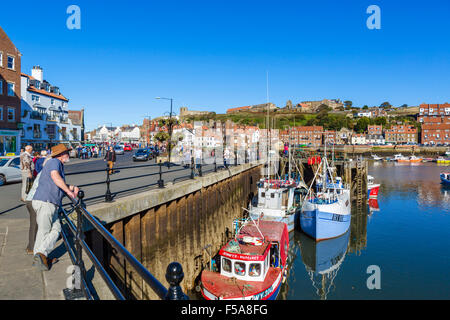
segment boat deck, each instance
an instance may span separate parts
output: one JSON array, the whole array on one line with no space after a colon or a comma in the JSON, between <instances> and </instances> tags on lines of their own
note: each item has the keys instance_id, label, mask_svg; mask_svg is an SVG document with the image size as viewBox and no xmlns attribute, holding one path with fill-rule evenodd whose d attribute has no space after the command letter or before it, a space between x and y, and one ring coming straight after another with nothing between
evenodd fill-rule
<instances>
[{"instance_id":1,"label":"boat deck","mask_svg":"<svg viewBox=\"0 0 450 320\"><path fill-rule=\"evenodd\" d=\"M203 287L211 293L217 296L220 292L220 299L241 299L239 298L255 295L269 289L281 273L281 269L271 267L268 272L263 282L249 281L240 280L224 276L217 272L206 270L202 271L201 279Z\"/></svg>"}]
</instances>

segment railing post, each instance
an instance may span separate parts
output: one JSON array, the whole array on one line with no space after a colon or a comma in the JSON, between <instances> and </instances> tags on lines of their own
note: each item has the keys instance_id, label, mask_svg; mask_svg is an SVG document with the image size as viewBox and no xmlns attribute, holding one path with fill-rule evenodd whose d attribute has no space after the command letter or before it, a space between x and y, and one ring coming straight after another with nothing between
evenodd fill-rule
<instances>
[{"instance_id":1,"label":"railing post","mask_svg":"<svg viewBox=\"0 0 450 320\"><path fill-rule=\"evenodd\" d=\"M84 288L78 287L76 286L81 285L82 287L82 279L86 279L86 273L84 263L82 257L82 247L81 242L84 241L83 224L83 215L82 210L79 208L84 206L83 200L84 196L84 192L80 190L77 195L80 200L79 204L75 208L77 215L77 221L75 239L75 261L74 278L75 282L73 287L69 289L64 289L63 292L67 300L74 300L86 297L84 290Z\"/></svg>"},{"instance_id":2,"label":"railing post","mask_svg":"<svg viewBox=\"0 0 450 320\"><path fill-rule=\"evenodd\" d=\"M199 176L202 177L202 158L200 158L199 167Z\"/></svg>"},{"instance_id":3,"label":"railing post","mask_svg":"<svg viewBox=\"0 0 450 320\"><path fill-rule=\"evenodd\" d=\"M162 178L162 164L160 161L159 166L159 174L158 187L160 188L164 188L164 182Z\"/></svg>"},{"instance_id":4,"label":"railing post","mask_svg":"<svg viewBox=\"0 0 450 320\"><path fill-rule=\"evenodd\" d=\"M217 161L216 154L216 150L214 147L214 172L217 172Z\"/></svg>"},{"instance_id":5,"label":"railing post","mask_svg":"<svg viewBox=\"0 0 450 320\"><path fill-rule=\"evenodd\" d=\"M189 300L188 296L184 294L180 286L181 281L183 280L184 276L183 270L181 264L177 262L173 262L168 265L166 272L166 279L170 286L168 290L166 295L165 300Z\"/></svg>"},{"instance_id":6,"label":"railing post","mask_svg":"<svg viewBox=\"0 0 450 320\"><path fill-rule=\"evenodd\" d=\"M195 174L194 167L195 165L193 156L191 154L191 174L190 178L193 179L195 178Z\"/></svg>"},{"instance_id":7,"label":"railing post","mask_svg":"<svg viewBox=\"0 0 450 320\"><path fill-rule=\"evenodd\" d=\"M113 201L113 197L110 190L110 175L109 171L110 171L108 164L107 165L106 169L107 177L106 181L107 187L107 188L105 196L105 202L111 202Z\"/></svg>"}]
</instances>

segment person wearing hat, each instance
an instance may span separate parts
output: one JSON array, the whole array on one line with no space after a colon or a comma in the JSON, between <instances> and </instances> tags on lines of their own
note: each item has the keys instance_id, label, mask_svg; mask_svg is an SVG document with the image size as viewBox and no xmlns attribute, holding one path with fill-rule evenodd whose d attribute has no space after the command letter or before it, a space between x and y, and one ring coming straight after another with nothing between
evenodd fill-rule
<instances>
[{"instance_id":1,"label":"person wearing hat","mask_svg":"<svg viewBox=\"0 0 450 320\"><path fill-rule=\"evenodd\" d=\"M48 257L55 245L61 230L61 226L58 217L58 209L61 205L63 196L66 194L74 200L79 190L76 186L69 185L65 184L64 163L69 162L69 149L62 143L51 148L51 157L45 164L40 174L39 183L32 200L32 206L36 213L36 219L38 227L33 253L34 253L34 261L33 265L38 267L41 270L49 270L50 264Z\"/></svg>"}]
</instances>

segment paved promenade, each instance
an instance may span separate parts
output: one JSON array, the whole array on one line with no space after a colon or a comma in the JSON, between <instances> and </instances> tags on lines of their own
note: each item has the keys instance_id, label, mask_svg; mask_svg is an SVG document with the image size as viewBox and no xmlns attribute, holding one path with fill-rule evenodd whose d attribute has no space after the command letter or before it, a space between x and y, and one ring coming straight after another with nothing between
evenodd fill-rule
<instances>
[{"instance_id":1,"label":"paved promenade","mask_svg":"<svg viewBox=\"0 0 450 320\"><path fill-rule=\"evenodd\" d=\"M63 291L69 278L68 267L72 264L62 240L60 239L50 257L60 259L49 271L40 271L32 266L33 256L26 254L25 250L28 240L29 218L28 212L24 204L20 200L21 182L0 186L0 300L26 299L31 300L57 300L64 299ZM130 152L118 157L116 167L154 165L143 168L126 169L111 176L111 192L117 194L115 199L129 195L157 188L159 166L153 161L138 163L132 162L132 153ZM87 185L81 188L85 191L87 206L103 202L106 189L106 185L89 185L96 182L106 180L106 172L91 173L76 175L68 175L71 173L90 170L104 169L106 165L102 159L91 159L87 160L71 159L70 163L65 165L66 183L80 185ZM88 273L98 289L97 296L102 299L112 299L111 295L96 274L94 267L88 263L89 259L84 259ZM184 169L180 166L174 166L169 169L174 172L165 173L163 177L165 184L189 179L190 169ZM203 168L205 174L213 170L214 165L208 165ZM134 175L135 179L126 180L124 179ZM167 172L167 167L163 167L163 171ZM145 176L150 173L155 173L155 175Z\"/></svg>"}]
</instances>

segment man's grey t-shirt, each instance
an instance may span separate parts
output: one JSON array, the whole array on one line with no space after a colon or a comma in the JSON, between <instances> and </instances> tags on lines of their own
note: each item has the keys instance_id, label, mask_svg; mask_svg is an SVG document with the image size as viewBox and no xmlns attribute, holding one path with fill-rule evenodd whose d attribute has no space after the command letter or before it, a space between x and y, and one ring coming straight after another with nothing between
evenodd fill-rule
<instances>
[{"instance_id":1,"label":"man's grey t-shirt","mask_svg":"<svg viewBox=\"0 0 450 320\"><path fill-rule=\"evenodd\" d=\"M62 205L61 204L64 193L54 182L51 177L51 172L55 170L59 173L63 180L65 180L64 169L63 165L61 161L57 159L49 159L46 163L40 174L39 184L32 200L38 200L52 203L58 206Z\"/></svg>"}]
</instances>

